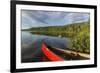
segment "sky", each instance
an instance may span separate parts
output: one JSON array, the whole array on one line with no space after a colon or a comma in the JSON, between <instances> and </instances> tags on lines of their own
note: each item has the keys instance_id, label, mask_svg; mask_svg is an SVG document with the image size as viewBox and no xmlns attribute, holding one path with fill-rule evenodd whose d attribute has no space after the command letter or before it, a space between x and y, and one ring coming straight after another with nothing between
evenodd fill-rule
<instances>
[{"instance_id":1,"label":"sky","mask_svg":"<svg viewBox=\"0 0 100 73\"><path fill-rule=\"evenodd\" d=\"M21 10L21 19L22 29L25 29L33 27L38 27L53 26L61 26L69 24L75 22L73 23L79 22L83 22L88 20L89 18L89 13L85 13L81 12L82 13L76 12L70 12L56 11L47 11L33 10Z\"/></svg>"}]
</instances>

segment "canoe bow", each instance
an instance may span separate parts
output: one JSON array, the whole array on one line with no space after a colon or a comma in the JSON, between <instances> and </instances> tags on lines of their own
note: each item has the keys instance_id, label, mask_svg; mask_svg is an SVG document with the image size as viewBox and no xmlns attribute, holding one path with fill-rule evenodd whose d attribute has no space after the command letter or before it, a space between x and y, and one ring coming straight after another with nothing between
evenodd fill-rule
<instances>
[{"instance_id":1,"label":"canoe bow","mask_svg":"<svg viewBox=\"0 0 100 73\"><path fill-rule=\"evenodd\" d=\"M63 59L48 49L46 45L44 44L46 43L42 43L42 48L41 48L43 52L48 59L52 61L64 61L64 59Z\"/></svg>"}]
</instances>

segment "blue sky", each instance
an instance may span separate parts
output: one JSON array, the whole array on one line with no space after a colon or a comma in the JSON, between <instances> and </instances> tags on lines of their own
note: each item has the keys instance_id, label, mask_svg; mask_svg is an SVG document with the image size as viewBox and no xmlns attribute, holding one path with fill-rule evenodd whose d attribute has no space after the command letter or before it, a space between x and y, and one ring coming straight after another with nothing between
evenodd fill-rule
<instances>
[{"instance_id":1,"label":"blue sky","mask_svg":"<svg viewBox=\"0 0 100 73\"><path fill-rule=\"evenodd\" d=\"M84 13L80 12L82 13L74 12L69 12L55 11L47 11L33 10L22 10L21 13L21 17L22 29L24 29L32 27L38 27L53 26L59 26L60 24L60 26L69 24L75 22L80 22L87 21L89 18L89 13Z\"/></svg>"}]
</instances>

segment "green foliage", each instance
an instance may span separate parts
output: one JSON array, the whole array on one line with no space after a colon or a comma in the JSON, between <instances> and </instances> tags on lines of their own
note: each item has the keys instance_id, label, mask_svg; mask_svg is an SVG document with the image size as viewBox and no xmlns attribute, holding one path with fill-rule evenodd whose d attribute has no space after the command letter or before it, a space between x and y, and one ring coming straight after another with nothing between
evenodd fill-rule
<instances>
[{"instance_id":1,"label":"green foliage","mask_svg":"<svg viewBox=\"0 0 100 73\"><path fill-rule=\"evenodd\" d=\"M75 37L71 39L71 44L70 48L74 50L82 52L89 53L90 47L90 37L89 33L85 31L82 31L78 33Z\"/></svg>"},{"instance_id":2,"label":"green foliage","mask_svg":"<svg viewBox=\"0 0 100 73\"><path fill-rule=\"evenodd\" d=\"M78 32L78 27L75 31L76 34L71 38L71 41L68 47L72 49L73 50L82 52L86 53L90 53L90 25L87 23L83 23L85 24L80 25L79 31ZM76 24L76 26L77 26L77 25Z\"/></svg>"}]
</instances>

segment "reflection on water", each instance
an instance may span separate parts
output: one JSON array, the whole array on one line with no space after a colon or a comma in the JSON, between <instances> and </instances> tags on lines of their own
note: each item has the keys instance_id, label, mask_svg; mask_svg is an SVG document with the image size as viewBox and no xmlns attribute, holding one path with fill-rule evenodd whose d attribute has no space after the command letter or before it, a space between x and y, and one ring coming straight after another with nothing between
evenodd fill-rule
<instances>
[{"instance_id":1,"label":"reflection on water","mask_svg":"<svg viewBox=\"0 0 100 73\"><path fill-rule=\"evenodd\" d=\"M25 62L36 62L40 61L40 62L44 60L44 55L41 50L41 44L43 39L44 41L47 45L53 46L59 48L63 48L61 49L66 48L67 48L67 43L69 42L68 38L64 38L56 37L53 36L52 38L52 36L38 35L30 33L31 32L22 31L21 42L21 58L22 60L20 61Z\"/></svg>"},{"instance_id":2,"label":"reflection on water","mask_svg":"<svg viewBox=\"0 0 100 73\"><path fill-rule=\"evenodd\" d=\"M69 42L68 38L64 38L56 37L52 36L54 37L50 36L40 35L32 34L28 32L22 32L22 46L26 44L27 45L29 45L37 41L40 41L44 39L45 43L49 45L54 46L60 48L66 48L67 46L68 40Z\"/></svg>"}]
</instances>

